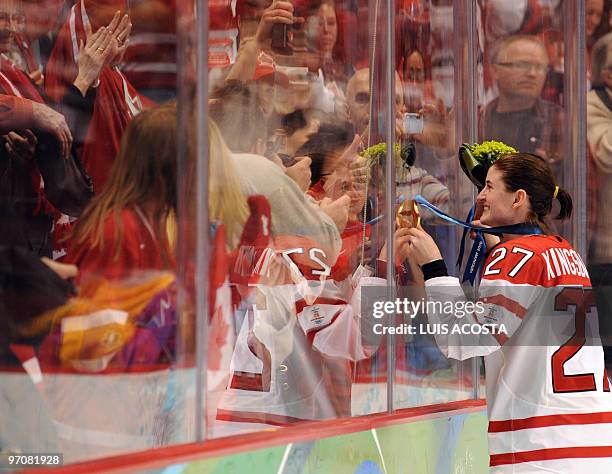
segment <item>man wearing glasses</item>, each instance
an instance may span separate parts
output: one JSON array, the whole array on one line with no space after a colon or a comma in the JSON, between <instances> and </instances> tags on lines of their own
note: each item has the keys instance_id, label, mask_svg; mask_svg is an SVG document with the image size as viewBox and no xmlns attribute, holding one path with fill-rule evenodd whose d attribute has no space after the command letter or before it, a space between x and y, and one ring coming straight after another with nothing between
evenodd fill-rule
<instances>
[{"instance_id":1,"label":"man wearing glasses","mask_svg":"<svg viewBox=\"0 0 612 474\"><path fill-rule=\"evenodd\" d=\"M481 139L493 139L502 141L523 152L535 153L545 158L551 165L558 179L561 180L562 109L557 105L540 98L549 67L547 53L543 44L534 36L516 35L501 39L494 45L491 57L493 76L497 84L498 96L486 106L480 125Z\"/></svg>"}]
</instances>

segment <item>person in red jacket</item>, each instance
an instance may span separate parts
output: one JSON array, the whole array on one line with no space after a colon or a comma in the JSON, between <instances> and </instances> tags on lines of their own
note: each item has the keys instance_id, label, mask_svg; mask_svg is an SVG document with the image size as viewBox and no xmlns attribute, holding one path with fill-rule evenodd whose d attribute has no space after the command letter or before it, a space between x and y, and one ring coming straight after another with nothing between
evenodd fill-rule
<instances>
[{"instance_id":1,"label":"person in red jacket","mask_svg":"<svg viewBox=\"0 0 612 474\"><path fill-rule=\"evenodd\" d=\"M0 237L0 245L23 246L39 255L59 258L61 249L57 238L71 217L78 217L92 195L87 177L83 174L79 164L70 154L71 133L66 129L65 121L47 108L43 98L27 74L16 67L6 55L10 51L15 29L13 5L0 1L0 93L31 101L32 102L12 102L22 109L22 114L32 113L31 118L39 118L41 113L55 122L52 127L61 127L52 134L60 136L60 143L38 126L31 128L18 128L16 123L10 124L8 133L2 137L0 149L0 219L5 230Z\"/></svg>"},{"instance_id":2,"label":"person in red jacket","mask_svg":"<svg viewBox=\"0 0 612 474\"><path fill-rule=\"evenodd\" d=\"M108 185L92 201L76 225L68 254L69 260L80 268L80 276L99 275L111 278L127 277L132 271L170 269L174 267L174 258L168 235L168 223L177 210L176 127L176 109L171 106L148 110L134 119L127 127L119 153L111 171Z\"/></svg>"},{"instance_id":3,"label":"person in red jacket","mask_svg":"<svg viewBox=\"0 0 612 474\"><path fill-rule=\"evenodd\" d=\"M74 121L76 127L83 128L81 145L78 154L86 170L92 179L96 193L102 191L108 180L112 164L119 149L121 138L128 123L147 106L153 106L152 102L140 95L118 68L123 59L131 32L131 19L125 12L127 5L125 0L83 0L72 7L68 19L61 29L46 69L45 92L53 101L62 103L62 110L67 115L79 115ZM99 45L92 54L105 57L105 65L97 75L82 83L75 82L81 70L84 53L91 37L96 34L111 35L109 45ZM73 98L67 101L67 94L72 94ZM79 108L85 109L79 114ZM84 97L86 105L82 105Z\"/></svg>"}]
</instances>

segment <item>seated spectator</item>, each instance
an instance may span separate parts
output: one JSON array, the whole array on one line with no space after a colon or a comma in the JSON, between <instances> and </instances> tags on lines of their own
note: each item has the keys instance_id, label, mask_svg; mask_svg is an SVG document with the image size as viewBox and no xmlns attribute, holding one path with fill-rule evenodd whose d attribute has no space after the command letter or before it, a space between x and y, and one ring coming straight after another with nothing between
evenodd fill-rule
<instances>
[{"instance_id":1,"label":"seated spectator","mask_svg":"<svg viewBox=\"0 0 612 474\"><path fill-rule=\"evenodd\" d=\"M405 62L403 66L403 74L404 94L407 112L416 113L422 109L425 97L425 86L426 82L425 75L425 62L423 56L419 51L415 49L407 54ZM429 94L431 97L431 91L429 90Z\"/></svg>"},{"instance_id":2,"label":"seated spectator","mask_svg":"<svg viewBox=\"0 0 612 474\"><path fill-rule=\"evenodd\" d=\"M26 242L16 240L12 242L2 239L0 246L0 304L2 316L0 320L0 363L12 365L16 363L9 350L9 344L22 343L15 331L17 326L28 322L46 310L60 306L73 294L73 288L69 282L62 281L75 276L77 271L76 267L52 261L45 257L40 258L31 245ZM71 139L69 130L62 115L43 104L19 97L0 94L0 134L9 134L13 129L18 130L30 129L59 134L55 139ZM16 222L10 221L3 226L4 234L10 233ZM7 210L3 205L0 209L3 215ZM2 189L7 189L8 183L2 183ZM67 151L71 147L67 143ZM24 237L20 232L18 237Z\"/></svg>"},{"instance_id":3,"label":"seated spectator","mask_svg":"<svg viewBox=\"0 0 612 474\"><path fill-rule=\"evenodd\" d=\"M59 30L69 13L74 1L56 0L20 0L25 16L25 32L23 37L33 56L35 62L41 65L45 69L47 63L55 42Z\"/></svg>"},{"instance_id":4,"label":"seated spectator","mask_svg":"<svg viewBox=\"0 0 612 474\"><path fill-rule=\"evenodd\" d=\"M553 23L559 24L554 28L544 30L543 41L548 50L551 66L547 80L542 93L542 98L563 106L563 102L565 47L564 48L563 14L560 4L551 12ZM587 83L587 88L590 88L592 67L591 63L592 49L597 40L609 32L612 28L609 21L612 4L609 0L585 0L585 21L586 51L585 60Z\"/></svg>"},{"instance_id":5,"label":"seated spectator","mask_svg":"<svg viewBox=\"0 0 612 474\"><path fill-rule=\"evenodd\" d=\"M431 19L429 13L429 5L421 0L403 0L395 3L396 7L396 62L398 70L404 81L416 81L423 82L431 77L431 66L433 39L431 32ZM414 72L416 67L419 72L416 77L411 75L411 68Z\"/></svg>"},{"instance_id":6,"label":"seated spectator","mask_svg":"<svg viewBox=\"0 0 612 474\"><path fill-rule=\"evenodd\" d=\"M493 49L491 59L499 96L487 105L480 119L480 135L482 139L499 140L523 152L537 154L544 157L553 167L555 174L561 184L562 172L561 150L563 145L561 136L563 111L559 106L540 98L549 65L546 49L539 39L529 36L513 36L500 40Z\"/></svg>"},{"instance_id":7,"label":"seated spectator","mask_svg":"<svg viewBox=\"0 0 612 474\"><path fill-rule=\"evenodd\" d=\"M152 105L149 100L139 95L118 68L126 50L131 30L130 17L117 11L126 8L126 0L115 0L101 3L85 0L73 6L68 20L61 29L47 66L45 82L45 91L54 102L62 102L62 109L72 125L79 146L77 151L85 168L92 178L96 192L102 191L107 182L112 164L119 149L121 137L127 125L144 107ZM91 69L99 74L80 75L84 69Z\"/></svg>"},{"instance_id":8,"label":"seated spectator","mask_svg":"<svg viewBox=\"0 0 612 474\"><path fill-rule=\"evenodd\" d=\"M258 12L259 20L256 24L256 28L252 37L243 29L241 31L245 37L241 42L235 64L233 65L226 78L228 80L238 79L244 82L252 80L255 75L258 61L262 52L266 53L270 51L271 37L274 24L279 23L290 25L300 23L302 20L294 16L294 7L291 2L283 1L278 1L271 4L264 10Z\"/></svg>"},{"instance_id":9,"label":"seated spectator","mask_svg":"<svg viewBox=\"0 0 612 474\"><path fill-rule=\"evenodd\" d=\"M415 50L408 54L404 68L403 88L406 111L410 113L417 113L423 121L423 131L419 133L408 133L410 140L427 147L446 149L449 143L448 135L446 107L442 99L436 98L434 94L432 82L426 72L425 61L423 56L419 50ZM416 147L422 151L423 147Z\"/></svg>"},{"instance_id":10,"label":"seated spectator","mask_svg":"<svg viewBox=\"0 0 612 474\"><path fill-rule=\"evenodd\" d=\"M10 350L10 344L40 344L39 337L29 339L21 336L19 332L19 327L30 324L36 317L45 312L63 305L75 292L73 285L68 280L76 275L78 270L75 266L55 262L45 257L41 258L23 247L9 247L0 245L0 306L2 313L0 320L0 367L20 365Z\"/></svg>"},{"instance_id":11,"label":"seated spectator","mask_svg":"<svg viewBox=\"0 0 612 474\"><path fill-rule=\"evenodd\" d=\"M551 18L547 17L542 7L542 0L517 0L510 2L503 0L488 0L483 3L482 13L478 19L482 18L482 30L484 34L479 42L488 51L498 40L511 35L543 35L547 39L543 42L547 47L551 63L554 67L559 52L557 49L558 41L555 37L557 32L557 28L551 28ZM491 64L487 55L483 55L483 76L484 86L483 103L485 104L494 98L497 94ZM562 82L562 78L553 66L550 70L550 75L543 93L547 95L548 100L556 101L562 91L562 83L559 89L558 82L560 77Z\"/></svg>"},{"instance_id":12,"label":"seated spectator","mask_svg":"<svg viewBox=\"0 0 612 474\"><path fill-rule=\"evenodd\" d=\"M72 136L70 131L63 116L49 107L41 103L20 97L0 93L0 133L5 134L13 130L29 129L41 130L48 133L53 134L60 145L62 156L69 156L71 145L72 147Z\"/></svg>"},{"instance_id":13,"label":"seated spectator","mask_svg":"<svg viewBox=\"0 0 612 474\"><path fill-rule=\"evenodd\" d=\"M612 285L612 230L609 225L610 211L612 203L612 33L608 33L595 43L592 53L593 77L593 89L587 94L587 137L594 165L593 175L597 176L595 183L590 183L593 193L591 197L596 203L593 235L589 252L589 272L596 294L601 334L608 368L612 365L612 299L610 293L610 285Z\"/></svg>"},{"instance_id":14,"label":"seated spectator","mask_svg":"<svg viewBox=\"0 0 612 474\"><path fill-rule=\"evenodd\" d=\"M264 10L256 27L255 35L242 40L236 61L227 75L226 81L237 79L256 86L257 97L266 115L271 121L271 129L277 128L279 115L289 114L298 109L314 108L326 113L338 112L340 115L345 113L345 98L340 86L326 82L323 72L319 72L318 60L313 63L303 56L311 54L296 51L293 56L274 56L270 49L272 29L275 23L282 23L288 25L298 25L303 22L303 18L295 16L296 12L292 3L282 1L273 3ZM274 106L272 111L268 99L272 94L272 88L269 83L273 80L274 89ZM266 76L268 84L262 85L262 78ZM265 92L267 98L261 101L261 92ZM318 16L310 22L318 25ZM270 69L270 64L274 70L273 78ZM310 55L317 58L316 52ZM267 74L262 75L267 69ZM280 66L281 63L288 66Z\"/></svg>"},{"instance_id":15,"label":"seated spectator","mask_svg":"<svg viewBox=\"0 0 612 474\"><path fill-rule=\"evenodd\" d=\"M516 0L513 2L507 2L503 0L487 0L484 12L485 33L488 41L494 42L500 38L511 35L520 34L537 34L543 28L543 15L542 8L537 0Z\"/></svg>"}]
</instances>

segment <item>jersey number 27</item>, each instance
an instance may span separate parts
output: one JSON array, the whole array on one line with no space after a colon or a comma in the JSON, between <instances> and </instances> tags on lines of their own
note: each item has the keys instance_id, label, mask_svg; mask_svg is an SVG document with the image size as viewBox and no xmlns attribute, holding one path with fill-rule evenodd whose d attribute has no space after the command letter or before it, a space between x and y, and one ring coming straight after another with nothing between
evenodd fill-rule
<instances>
[{"instance_id":1,"label":"jersey number 27","mask_svg":"<svg viewBox=\"0 0 612 474\"><path fill-rule=\"evenodd\" d=\"M586 342L586 317L596 305L594 294L590 288L566 287L555 297L555 311L567 311L571 305L575 307L575 332L571 338L554 352L551 358L553 392L558 393L570 393L596 391L595 375L590 373L566 375L564 369L564 364L577 354ZM610 388L607 376L604 369L603 385L604 391L609 392Z\"/></svg>"}]
</instances>

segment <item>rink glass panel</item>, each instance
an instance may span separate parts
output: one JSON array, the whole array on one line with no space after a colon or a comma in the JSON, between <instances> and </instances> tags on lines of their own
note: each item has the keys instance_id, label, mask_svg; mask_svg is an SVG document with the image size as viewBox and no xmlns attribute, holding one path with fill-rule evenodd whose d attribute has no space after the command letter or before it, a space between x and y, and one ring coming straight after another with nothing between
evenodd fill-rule
<instances>
[{"instance_id":1,"label":"rink glass panel","mask_svg":"<svg viewBox=\"0 0 612 474\"><path fill-rule=\"evenodd\" d=\"M176 255L176 271L164 275L138 272L97 297L110 299L119 309L131 304L126 294L144 296L145 306L125 324L108 328L108 336L93 335L95 341L114 341L114 332L127 337L136 329L146 330L162 350L157 358L118 366L115 353L104 370L93 370L77 356L48 364L41 361L43 383L35 383L22 371L9 366L2 373L0 450L28 452L63 452L65 463L291 425L304 421L343 418L482 396L480 362L446 360L431 337L381 339L365 344L358 329L348 321L333 335L339 319L322 329L336 313L321 298L321 275L330 266L329 280L348 281L361 262L370 263L393 238L384 219L386 202L420 193L458 218L465 219L475 197L474 188L459 170L455 151L461 143L486 139L479 117L496 93L488 55L500 27L468 1L398 2L391 12L383 1L337 2L335 9L324 3L316 11L297 5L306 22L293 30L293 55L274 55L274 67L265 57L240 74L249 84L226 90L222 100L215 96L228 71L256 33L266 2L238 3L235 17L230 2L177 2L177 12L164 11L157 1L131 2L133 48L120 68L138 90L157 102L177 99L178 211L170 230ZM365 148L385 141L396 120L386 112L392 103L398 113L397 127L406 134L402 143L414 143L417 157L410 169L398 161L393 189L388 188L385 160L371 169L367 190L359 188L367 207L353 210L354 231L345 240L348 271L338 272L327 218L299 196L300 174L286 174L272 161L278 154L294 155L299 148L278 118L301 108L306 112L289 125L307 138L331 111L343 110L351 102L349 113ZM568 7L544 12L532 27L549 42L547 53L550 62L542 95L559 103L564 117L584 118L575 94L579 84L566 91L563 72L577 60L563 46L562 18L568 18ZM536 141L565 157L559 165L563 185L570 191L584 187L585 161L583 152L567 154L580 137L543 133ZM456 267L461 230L431 215L423 214L423 224L439 244L451 275L461 276L464 267ZM357 189L345 167L323 170L326 179L315 197L335 199ZM388 88L388 15L392 15L397 94ZM215 208L211 203L227 202L226 179L242 190L242 211ZM267 154L268 158L227 155L207 125L211 116L218 121L227 146L235 153ZM357 70L370 62L372 83L346 91L348 81ZM58 16L31 2L25 19ZM254 208L251 235L233 234L237 221L245 222ZM417 181L428 175L436 180L432 191L422 192ZM254 281L246 277L256 263L268 265ZM265 194L269 208L255 200L249 209L245 197ZM576 217L585 221L585 200L575 200ZM570 94L571 114L561 96ZM358 119L360 111L370 117L370 124ZM311 308L310 316L298 317L303 308ZM209 31L198 18L210 18ZM368 222L365 238L359 225ZM343 121L336 116L331 122L337 127ZM147 58L151 48L161 53ZM269 260L260 260L268 247Z\"/></svg>"}]
</instances>

